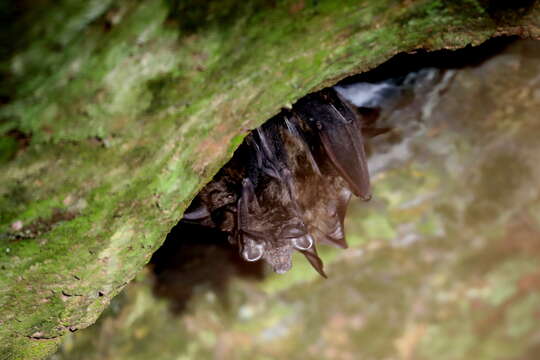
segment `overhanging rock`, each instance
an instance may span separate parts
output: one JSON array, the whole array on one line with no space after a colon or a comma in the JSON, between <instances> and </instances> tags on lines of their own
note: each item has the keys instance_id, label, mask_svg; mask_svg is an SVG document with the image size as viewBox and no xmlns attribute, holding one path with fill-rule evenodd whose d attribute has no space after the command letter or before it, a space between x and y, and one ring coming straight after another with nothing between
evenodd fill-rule
<instances>
[{"instance_id":1,"label":"overhanging rock","mask_svg":"<svg viewBox=\"0 0 540 360\"><path fill-rule=\"evenodd\" d=\"M488 1L346 1L288 1L278 4L261 0L242 5L238 2L175 5L176 1L109 1L21 3L18 9L2 9L14 20L2 39L0 101L0 255L0 346L3 359L39 359L54 351L59 335L91 325L111 300L150 259L193 196L227 160L249 129L254 128L299 97L351 75L374 67L400 52L459 48L500 35L517 35L530 38L540 37L540 5L535 2L520 2L521 7L500 9Z\"/></svg>"}]
</instances>

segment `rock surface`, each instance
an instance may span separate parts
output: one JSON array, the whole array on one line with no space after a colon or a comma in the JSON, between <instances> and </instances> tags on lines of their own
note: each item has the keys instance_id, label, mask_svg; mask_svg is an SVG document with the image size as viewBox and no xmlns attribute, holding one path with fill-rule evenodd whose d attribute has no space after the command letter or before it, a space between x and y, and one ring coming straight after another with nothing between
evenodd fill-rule
<instances>
[{"instance_id":1,"label":"rock surface","mask_svg":"<svg viewBox=\"0 0 540 360\"><path fill-rule=\"evenodd\" d=\"M540 5L527 1L514 8L500 9L488 1L350 1L337 3L333 1L182 2L157 0L43 1L37 2L23 1L0 6L2 21L11 20L1 35L0 71L3 77L0 86L0 330L1 359L40 359L54 351L61 335L92 325L109 303L143 268L198 190L230 156L248 131L303 95L350 75L372 68L398 52L420 49L460 48L468 44L478 44L492 36L510 34L536 38L540 37Z\"/></svg>"},{"instance_id":2,"label":"rock surface","mask_svg":"<svg viewBox=\"0 0 540 360\"><path fill-rule=\"evenodd\" d=\"M224 290L214 274L233 273L224 253L209 245L204 259L200 250L182 258L179 251L169 269L154 277L150 268L126 288L95 326L67 336L54 360L136 359L417 359L532 360L538 358L540 298L540 173L538 165L540 150L538 114L540 110L540 42L524 41L507 46L501 53L477 65L443 71L431 68L416 76L415 96L405 105L383 117L395 129L372 143L371 167L377 172L372 203L354 202L346 222L350 248L344 251L321 247L323 260L332 264L327 268L329 279L323 279L300 260L285 277L268 272L263 281L237 275L227 277L231 287Z\"/></svg>"}]
</instances>

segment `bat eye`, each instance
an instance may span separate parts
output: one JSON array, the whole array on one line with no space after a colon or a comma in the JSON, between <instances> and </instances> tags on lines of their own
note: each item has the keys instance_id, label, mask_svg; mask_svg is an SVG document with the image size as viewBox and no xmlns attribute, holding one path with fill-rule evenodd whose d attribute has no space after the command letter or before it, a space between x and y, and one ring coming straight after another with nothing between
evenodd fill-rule
<instances>
[{"instance_id":1,"label":"bat eye","mask_svg":"<svg viewBox=\"0 0 540 360\"><path fill-rule=\"evenodd\" d=\"M296 249L304 251L310 249L313 245L313 239L311 235L307 234L306 235L301 237L292 239L292 243Z\"/></svg>"},{"instance_id":2,"label":"bat eye","mask_svg":"<svg viewBox=\"0 0 540 360\"><path fill-rule=\"evenodd\" d=\"M242 252L242 256L246 261L253 262L257 261L261 259L264 253L264 245L260 243L256 243L255 241L251 239L247 239L245 243L244 248Z\"/></svg>"}]
</instances>

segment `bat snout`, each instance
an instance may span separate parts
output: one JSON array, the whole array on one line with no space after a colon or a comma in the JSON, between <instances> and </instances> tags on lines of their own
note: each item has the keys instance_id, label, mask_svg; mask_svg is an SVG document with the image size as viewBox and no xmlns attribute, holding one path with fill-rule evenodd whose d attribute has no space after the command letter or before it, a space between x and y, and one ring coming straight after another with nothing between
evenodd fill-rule
<instances>
[{"instance_id":1,"label":"bat snout","mask_svg":"<svg viewBox=\"0 0 540 360\"><path fill-rule=\"evenodd\" d=\"M269 263L275 273L283 274L289 271L292 267L292 262L291 249L290 245L285 245L269 249L265 254L264 259Z\"/></svg>"}]
</instances>

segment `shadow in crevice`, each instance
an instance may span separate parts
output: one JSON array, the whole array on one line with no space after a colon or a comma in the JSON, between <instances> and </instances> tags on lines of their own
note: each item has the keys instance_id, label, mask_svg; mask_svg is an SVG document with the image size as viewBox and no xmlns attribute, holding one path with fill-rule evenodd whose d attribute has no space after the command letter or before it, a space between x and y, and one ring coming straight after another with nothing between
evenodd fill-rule
<instances>
[{"instance_id":1,"label":"shadow in crevice","mask_svg":"<svg viewBox=\"0 0 540 360\"><path fill-rule=\"evenodd\" d=\"M480 4L495 22L500 23L508 23L526 16L531 10L536 1L537 0L515 0L511 1L503 0L480 0Z\"/></svg>"},{"instance_id":2,"label":"shadow in crevice","mask_svg":"<svg viewBox=\"0 0 540 360\"><path fill-rule=\"evenodd\" d=\"M267 8L272 8L276 7L276 0L253 0L249 2L233 0L194 0L190 1L178 0L165 0L169 10L168 20L177 24L182 32L189 34L195 33L200 30L215 26L222 28L226 27L235 22L240 18L239 14L254 15Z\"/></svg>"},{"instance_id":3,"label":"shadow in crevice","mask_svg":"<svg viewBox=\"0 0 540 360\"><path fill-rule=\"evenodd\" d=\"M403 52L399 53L380 65L366 72L350 76L340 81L337 85L343 85L352 84L360 82L377 83L391 79L403 79L409 74L427 68L434 68L443 70L452 69L457 69L474 66L478 66L487 60L502 52L509 46L517 41L520 38L516 36L501 36L492 38L477 46L468 45L463 48L455 50L444 49L435 51L430 51L423 49L419 49L413 52Z\"/></svg>"},{"instance_id":4,"label":"shadow in crevice","mask_svg":"<svg viewBox=\"0 0 540 360\"><path fill-rule=\"evenodd\" d=\"M208 289L214 292L222 304L228 305L228 288L230 281L234 278L262 279L264 275L264 266L262 262L252 263L245 262L240 258L237 248L229 244L225 233L198 225L181 222L172 229L163 245L153 256L150 263L155 277L154 292L157 296L168 299L173 313L179 316L185 309L190 299L198 289Z\"/></svg>"}]
</instances>

